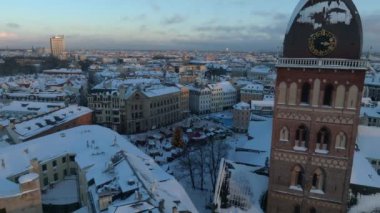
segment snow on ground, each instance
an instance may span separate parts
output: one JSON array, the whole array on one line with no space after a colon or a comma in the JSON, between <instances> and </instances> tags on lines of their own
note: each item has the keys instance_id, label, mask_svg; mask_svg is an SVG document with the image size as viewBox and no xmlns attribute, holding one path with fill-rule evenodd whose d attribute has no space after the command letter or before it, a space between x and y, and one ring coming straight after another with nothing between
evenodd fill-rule
<instances>
[{"instance_id":1,"label":"snow on ground","mask_svg":"<svg viewBox=\"0 0 380 213\"><path fill-rule=\"evenodd\" d=\"M348 213L359 213L380 212L380 194L374 194L376 195L372 195L362 196L358 197L358 204L354 206L350 209Z\"/></svg>"},{"instance_id":2,"label":"snow on ground","mask_svg":"<svg viewBox=\"0 0 380 213\"><path fill-rule=\"evenodd\" d=\"M44 204L63 205L71 204L79 202L77 178L76 176L68 176L62 181L56 184L51 188L50 188L46 191L47 192L42 194L42 203Z\"/></svg>"}]
</instances>

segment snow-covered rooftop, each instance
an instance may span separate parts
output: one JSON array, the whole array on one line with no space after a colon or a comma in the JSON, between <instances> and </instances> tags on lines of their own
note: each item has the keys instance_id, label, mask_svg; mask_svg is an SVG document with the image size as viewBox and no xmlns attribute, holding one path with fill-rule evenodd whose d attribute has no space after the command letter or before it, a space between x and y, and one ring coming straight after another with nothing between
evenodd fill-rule
<instances>
[{"instance_id":1,"label":"snow-covered rooftop","mask_svg":"<svg viewBox=\"0 0 380 213\"><path fill-rule=\"evenodd\" d=\"M269 74L269 73L271 69L267 66L263 65L258 65L254 67L249 71L255 73Z\"/></svg>"},{"instance_id":2,"label":"snow-covered rooftop","mask_svg":"<svg viewBox=\"0 0 380 213\"><path fill-rule=\"evenodd\" d=\"M248 103L244 102L240 102L240 103L234 105L233 108L239 110L245 110L243 109L248 110L250 109L250 105Z\"/></svg>"},{"instance_id":3,"label":"snow-covered rooftop","mask_svg":"<svg viewBox=\"0 0 380 213\"><path fill-rule=\"evenodd\" d=\"M166 95L174 93L180 93L180 89L177 87L172 86L172 87L161 86L159 87L154 87L145 89L143 92L147 97L153 97Z\"/></svg>"},{"instance_id":4,"label":"snow-covered rooftop","mask_svg":"<svg viewBox=\"0 0 380 213\"><path fill-rule=\"evenodd\" d=\"M222 81L224 82L220 82L218 83L222 89L223 92L226 93L230 93L237 92L236 88L234 87L233 86L230 82L226 81Z\"/></svg>"},{"instance_id":5,"label":"snow-covered rooftop","mask_svg":"<svg viewBox=\"0 0 380 213\"><path fill-rule=\"evenodd\" d=\"M253 138L249 139L246 134L238 134L234 137L229 139L236 142L236 152L230 154L229 159L234 160L235 162L244 164L264 167L270 155L271 141L272 135L271 135L273 119L269 118L260 117L262 120L257 119L256 121L250 121L248 132L248 134Z\"/></svg>"},{"instance_id":6,"label":"snow-covered rooftop","mask_svg":"<svg viewBox=\"0 0 380 213\"><path fill-rule=\"evenodd\" d=\"M79 106L75 105L71 105L67 107L48 114L25 121L14 125L14 131L19 135L20 139L25 140L36 135L53 127L77 118L81 116L92 112L92 110L86 107Z\"/></svg>"},{"instance_id":7,"label":"snow-covered rooftop","mask_svg":"<svg viewBox=\"0 0 380 213\"><path fill-rule=\"evenodd\" d=\"M80 69L73 69L59 68L61 69L56 69L44 70L43 73L56 74L82 74L82 70Z\"/></svg>"},{"instance_id":8,"label":"snow-covered rooftop","mask_svg":"<svg viewBox=\"0 0 380 213\"><path fill-rule=\"evenodd\" d=\"M264 90L264 86L261 84L255 83L251 83L249 84L248 84L241 89L244 90L249 90L258 91L262 91Z\"/></svg>"},{"instance_id":9,"label":"snow-covered rooftop","mask_svg":"<svg viewBox=\"0 0 380 213\"><path fill-rule=\"evenodd\" d=\"M62 102L53 103L41 102L21 101L12 101L8 103L0 103L0 113L7 112L25 112L42 113L46 113L51 111L57 109L64 107L66 105Z\"/></svg>"},{"instance_id":10,"label":"snow-covered rooftop","mask_svg":"<svg viewBox=\"0 0 380 213\"><path fill-rule=\"evenodd\" d=\"M371 127L359 125L358 130L357 146L360 150L355 152L354 157L353 168L351 178L351 183L364 186L380 188L380 177L370 163L368 159L380 159L379 152L380 154L380 143L379 139L380 137L380 133L379 128L375 127Z\"/></svg>"},{"instance_id":11,"label":"snow-covered rooftop","mask_svg":"<svg viewBox=\"0 0 380 213\"><path fill-rule=\"evenodd\" d=\"M154 161L154 160L142 152L123 137L110 129L95 125L82 126L63 131L33 140L28 142L6 147L0 150L0 160L4 162L4 166L0 166L0 196L7 196L12 195L20 190L18 185L8 180L9 177L28 171L31 165L31 160L35 158L38 162L43 163L52 159L69 154L75 156L75 161L81 170L86 170L86 179L89 181L93 179L96 185L101 185L108 181L112 180L109 187L121 187L120 181L129 181L123 178L133 178L134 181L139 181L140 190L150 197L149 201L155 206L158 206L159 201L164 200L165 207L164 212L171 212L173 206L177 206L179 211L185 211L198 212L182 187L176 180L161 169ZM96 203L96 198L102 193L101 189L91 191L91 186L89 189ZM127 205L121 200L116 200L115 203L111 203L109 209L114 205L120 206ZM132 198L127 201L139 202ZM124 164L118 168L119 162ZM116 172L108 172L113 169Z\"/></svg>"}]
</instances>

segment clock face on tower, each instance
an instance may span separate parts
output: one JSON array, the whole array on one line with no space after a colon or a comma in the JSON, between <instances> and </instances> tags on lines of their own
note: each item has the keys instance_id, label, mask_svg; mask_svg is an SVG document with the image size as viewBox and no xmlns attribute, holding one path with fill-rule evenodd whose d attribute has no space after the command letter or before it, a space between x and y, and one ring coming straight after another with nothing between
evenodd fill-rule
<instances>
[{"instance_id":1,"label":"clock face on tower","mask_svg":"<svg viewBox=\"0 0 380 213\"><path fill-rule=\"evenodd\" d=\"M321 31L316 32L310 36L308 41L309 51L314 55L319 57L323 57L326 56L334 51L337 45L337 41L335 35L332 33L328 31L322 29Z\"/></svg>"}]
</instances>

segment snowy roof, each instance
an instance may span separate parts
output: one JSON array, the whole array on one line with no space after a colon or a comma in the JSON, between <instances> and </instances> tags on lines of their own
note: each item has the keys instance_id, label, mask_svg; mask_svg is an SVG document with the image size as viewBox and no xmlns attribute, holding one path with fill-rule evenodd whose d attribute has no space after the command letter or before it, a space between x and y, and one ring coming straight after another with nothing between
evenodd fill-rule
<instances>
[{"instance_id":1,"label":"snowy roof","mask_svg":"<svg viewBox=\"0 0 380 213\"><path fill-rule=\"evenodd\" d=\"M376 107L361 107L360 112L360 114L361 118L362 116L366 116L374 118L380 118L380 107L378 106Z\"/></svg>"},{"instance_id":2,"label":"snowy roof","mask_svg":"<svg viewBox=\"0 0 380 213\"><path fill-rule=\"evenodd\" d=\"M323 1L325 2L320 2L304 8L299 12L299 16L297 22L310 24L314 27L314 31L322 27L323 25L316 20L316 14L323 14L327 15L326 22L330 24L344 23L349 26L353 18L353 16L350 11L346 4L342 1Z\"/></svg>"},{"instance_id":3,"label":"snowy roof","mask_svg":"<svg viewBox=\"0 0 380 213\"><path fill-rule=\"evenodd\" d=\"M56 109L64 107L66 105L62 102L54 103L41 102L21 101L12 101L8 103L0 103L0 113L7 112L31 112L36 113L34 112L41 113L46 113Z\"/></svg>"},{"instance_id":4,"label":"snowy roof","mask_svg":"<svg viewBox=\"0 0 380 213\"><path fill-rule=\"evenodd\" d=\"M365 85L374 86L380 86L380 73L370 73L372 74L367 74L365 80Z\"/></svg>"},{"instance_id":5,"label":"snowy roof","mask_svg":"<svg viewBox=\"0 0 380 213\"><path fill-rule=\"evenodd\" d=\"M242 110L244 109L248 110L250 109L250 105L248 103L244 102L240 102L240 103L234 105L233 108L238 110Z\"/></svg>"},{"instance_id":6,"label":"snowy roof","mask_svg":"<svg viewBox=\"0 0 380 213\"><path fill-rule=\"evenodd\" d=\"M20 184L26 183L34 180L38 178L39 176L38 174L34 173L28 173L28 174L21 176L18 180Z\"/></svg>"},{"instance_id":7,"label":"snowy roof","mask_svg":"<svg viewBox=\"0 0 380 213\"><path fill-rule=\"evenodd\" d=\"M356 151L354 155L353 167L352 169L351 180L351 184L377 188L380 188L380 177L367 159L362 155L363 151Z\"/></svg>"},{"instance_id":8,"label":"snowy roof","mask_svg":"<svg viewBox=\"0 0 380 213\"><path fill-rule=\"evenodd\" d=\"M252 99L251 104L252 109L255 109L257 107L274 107L274 100L253 100Z\"/></svg>"},{"instance_id":9,"label":"snowy roof","mask_svg":"<svg viewBox=\"0 0 380 213\"><path fill-rule=\"evenodd\" d=\"M144 94L148 97L153 97L166 95L174 93L179 93L181 92L179 88L177 87L170 87L162 86L160 87L154 87L148 88L143 91L143 95Z\"/></svg>"},{"instance_id":10,"label":"snowy roof","mask_svg":"<svg viewBox=\"0 0 380 213\"><path fill-rule=\"evenodd\" d=\"M380 137L380 133L379 128L375 127L371 127L360 125L359 124L358 131L357 145L360 151L355 151L354 157L353 168L351 178L351 183L354 184L365 186L380 188L380 177L370 163L368 159L380 159L379 152L380 154L380 143L379 139Z\"/></svg>"},{"instance_id":11,"label":"snowy roof","mask_svg":"<svg viewBox=\"0 0 380 213\"><path fill-rule=\"evenodd\" d=\"M59 69L54 69L48 70L44 70L43 73L56 74L82 74L82 70L80 69L70 69L63 68Z\"/></svg>"},{"instance_id":12,"label":"snowy roof","mask_svg":"<svg viewBox=\"0 0 380 213\"><path fill-rule=\"evenodd\" d=\"M262 118L262 121L250 121L248 133L254 139L248 140L246 134L238 134L236 138L232 138L232 140L236 140L236 146L238 151L236 153L234 157L234 162L252 165L265 167L267 159L270 155L271 142L272 134L272 127L273 119L269 118Z\"/></svg>"},{"instance_id":13,"label":"snowy roof","mask_svg":"<svg viewBox=\"0 0 380 213\"><path fill-rule=\"evenodd\" d=\"M114 79L106 80L92 88L93 89L101 89L116 90L122 85L129 86L148 85L160 84L160 80L159 79L147 78L131 78L129 79L124 79L126 80L120 79Z\"/></svg>"},{"instance_id":14,"label":"snowy roof","mask_svg":"<svg viewBox=\"0 0 380 213\"><path fill-rule=\"evenodd\" d=\"M221 90L225 93L232 93L237 91L230 82L226 81L222 81L224 82L219 82L218 85L223 89Z\"/></svg>"},{"instance_id":15,"label":"snowy roof","mask_svg":"<svg viewBox=\"0 0 380 213\"><path fill-rule=\"evenodd\" d=\"M245 90L251 90L258 91L262 91L264 90L264 86L261 84L255 83L252 83L248 84L242 88L240 89Z\"/></svg>"},{"instance_id":16,"label":"snowy roof","mask_svg":"<svg viewBox=\"0 0 380 213\"><path fill-rule=\"evenodd\" d=\"M358 133L357 144L359 148L362 155L367 158L378 159L380 160L380 154L379 156L380 150L380 139L379 141L380 135L380 129L377 127L372 127L361 125L359 125L358 129Z\"/></svg>"},{"instance_id":17,"label":"snowy roof","mask_svg":"<svg viewBox=\"0 0 380 213\"><path fill-rule=\"evenodd\" d=\"M270 72L270 68L267 66L263 65L259 65L254 67L249 71L255 73L259 73L268 74Z\"/></svg>"},{"instance_id":18,"label":"snowy roof","mask_svg":"<svg viewBox=\"0 0 380 213\"><path fill-rule=\"evenodd\" d=\"M52 92L54 91L50 92L47 91L43 92L18 92L6 93L4 94L10 97L20 97L18 98L34 96L42 98L51 98L64 97L68 95L64 92Z\"/></svg>"},{"instance_id":19,"label":"snowy roof","mask_svg":"<svg viewBox=\"0 0 380 213\"><path fill-rule=\"evenodd\" d=\"M92 112L92 110L86 107L78 106L76 105L72 105L67 107L39 117L34 118L20 123L15 124L14 131L19 135L20 139L25 140L38 134L42 132L77 118L84 115Z\"/></svg>"},{"instance_id":20,"label":"snowy roof","mask_svg":"<svg viewBox=\"0 0 380 213\"><path fill-rule=\"evenodd\" d=\"M113 180L111 187L119 187L119 181L126 177L135 177L134 181L138 181L142 191L149 191L150 200L157 206L159 201L164 198L165 212L170 213L173 206L176 206L175 201L179 200L180 204L177 206L180 211L185 211L198 212L180 184L171 176L166 173L155 163L153 159L145 154L120 135L113 131L107 128L95 125L90 126L82 126L70 129L32 140L28 142L6 147L0 150L0 157L4 162L4 167L0 165L0 196L13 195L16 190L16 184L7 180L7 178L24 172L30 168L32 159L35 159L42 163L67 154L75 155L75 160L81 169L86 170L86 176L87 182L94 178L96 185L98 180L102 179L107 181ZM90 191L96 203L98 197L102 191L100 190ZM118 162L124 162L122 168L117 168ZM114 168L115 172L108 172Z\"/></svg>"}]
</instances>

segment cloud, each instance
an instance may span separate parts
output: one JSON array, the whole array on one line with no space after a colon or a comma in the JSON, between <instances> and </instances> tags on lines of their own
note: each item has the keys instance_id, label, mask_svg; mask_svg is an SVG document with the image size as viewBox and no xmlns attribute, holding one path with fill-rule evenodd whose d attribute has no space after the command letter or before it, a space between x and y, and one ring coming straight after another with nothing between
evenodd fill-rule
<instances>
[{"instance_id":1,"label":"cloud","mask_svg":"<svg viewBox=\"0 0 380 213\"><path fill-rule=\"evenodd\" d=\"M193 29L199 32L204 32L221 33L229 33L233 32L242 31L247 29L247 26L226 26L220 25L216 26L200 26Z\"/></svg>"},{"instance_id":2,"label":"cloud","mask_svg":"<svg viewBox=\"0 0 380 213\"><path fill-rule=\"evenodd\" d=\"M148 28L146 25L142 25L139 27L139 31L142 32L146 31Z\"/></svg>"},{"instance_id":3,"label":"cloud","mask_svg":"<svg viewBox=\"0 0 380 213\"><path fill-rule=\"evenodd\" d=\"M141 14L137 16L133 19L136 20L144 20L148 17L147 16L146 14Z\"/></svg>"},{"instance_id":4,"label":"cloud","mask_svg":"<svg viewBox=\"0 0 380 213\"><path fill-rule=\"evenodd\" d=\"M10 22L11 23L7 23L6 26L9 28L20 28L20 25L16 23Z\"/></svg>"},{"instance_id":5,"label":"cloud","mask_svg":"<svg viewBox=\"0 0 380 213\"><path fill-rule=\"evenodd\" d=\"M121 16L121 21L125 21L129 20L129 17L127 16L123 16L122 18Z\"/></svg>"},{"instance_id":6,"label":"cloud","mask_svg":"<svg viewBox=\"0 0 380 213\"><path fill-rule=\"evenodd\" d=\"M152 9L156 12L159 12L161 10L160 6L155 3L151 3L151 5Z\"/></svg>"},{"instance_id":7,"label":"cloud","mask_svg":"<svg viewBox=\"0 0 380 213\"><path fill-rule=\"evenodd\" d=\"M170 17L165 18L162 23L166 25L178 24L183 22L185 21L185 17L184 17L180 15L176 14L177 15L174 15Z\"/></svg>"},{"instance_id":8,"label":"cloud","mask_svg":"<svg viewBox=\"0 0 380 213\"><path fill-rule=\"evenodd\" d=\"M13 39L17 38L17 34L10 32L1 32L0 30L0 40L6 40Z\"/></svg>"}]
</instances>

